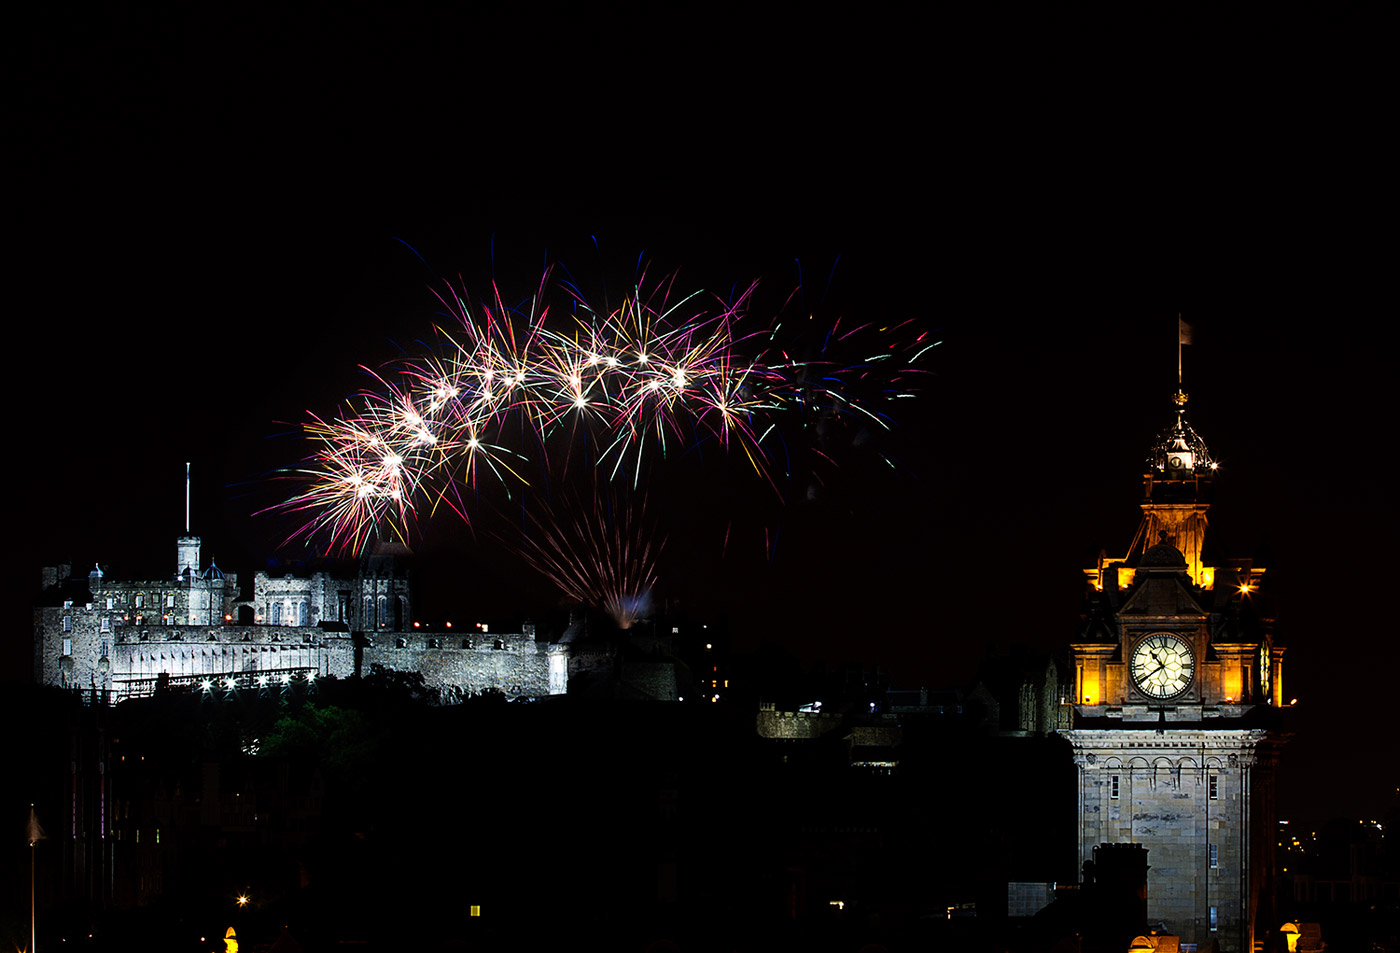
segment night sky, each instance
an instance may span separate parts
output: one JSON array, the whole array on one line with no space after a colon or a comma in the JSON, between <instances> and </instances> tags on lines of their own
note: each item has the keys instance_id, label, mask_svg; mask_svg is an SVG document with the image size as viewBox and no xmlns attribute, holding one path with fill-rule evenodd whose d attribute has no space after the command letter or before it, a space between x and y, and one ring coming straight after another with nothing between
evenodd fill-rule
<instances>
[{"instance_id":1,"label":"night sky","mask_svg":"<svg viewBox=\"0 0 1400 953\"><path fill-rule=\"evenodd\" d=\"M808 662L880 664L900 688L965 686L991 646L1058 650L1076 630L1082 575L1100 548L1122 553L1137 526L1142 456L1171 418L1177 312L1197 329L1185 359L1192 421L1222 465L1210 533L1229 556L1254 555L1275 574L1287 695L1300 698L1280 816L1379 816L1394 799L1394 768L1376 771L1364 747L1394 719L1388 703L1397 653L1381 550L1395 535L1390 375L1397 335L1376 217L1365 99L1328 97L1287 71L1263 93L1214 49L1199 53L1193 85L1120 84L1086 66L1066 67L1048 88L1030 64L1003 50L1019 71L919 67L864 51L863 67L756 85L653 84L617 65L570 86L563 66L545 90L511 76L506 43L472 45L481 56L426 59L459 76L463 93L401 73L302 24L152 22L122 12L71 25L32 14L21 95L19 197L12 227L13 508L18 517L6 578L11 633L24 633L40 566L65 559L131 579L166 575L183 521L183 463L194 465L193 530L223 568L250 576L280 544L286 526L253 514L283 492L268 475L300 458L297 425L371 383L362 371L414 349L441 317L431 290L450 280L474 296L526 297L552 262L597 296L617 301L642 260L683 286L724 293L760 281L756 310L779 306L801 282L796 305L816 321L919 322L944 342L923 360L929 373L880 445L900 467L875 467L861 446L840 460L814 501L796 479L779 500L758 483L694 484L666 499L659 591L699 614L724 615L738 649L771 642ZM559 597L497 544L446 514L427 523L419 551L442 565L420 604L440 616L512 619L549 612ZM792 36L776 59L750 37L741 50L773 77L808 60ZM22 677L27 646L13 634L3 655L6 676ZM735 527L722 561L706 533L721 522ZM771 561L760 543L765 526L780 533ZM1365 88L1364 64L1339 88Z\"/></svg>"}]
</instances>

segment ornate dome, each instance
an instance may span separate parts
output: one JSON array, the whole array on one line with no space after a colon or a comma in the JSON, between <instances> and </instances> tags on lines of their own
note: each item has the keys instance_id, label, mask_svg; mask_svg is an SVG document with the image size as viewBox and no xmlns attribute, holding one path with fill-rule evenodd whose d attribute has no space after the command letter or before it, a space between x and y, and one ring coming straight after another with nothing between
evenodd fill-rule
<instances>
[{"instance_id":1,"label":"ornate dome","mask_svg":"<svg viewBox=\"0 0 1400 953\"><path fill-rule=\"evenodd\" d=\"M1169 478L1188 478L1195 473L1213 471L1217 465L1213 460L1204 442L1185 419L1185 406L1189 396L1178 386L1173 398L1176 405L1176 422L1159 435L1148 452L1147 465L1149 470L1163 475Z\"/></svg>"}]
</instances>

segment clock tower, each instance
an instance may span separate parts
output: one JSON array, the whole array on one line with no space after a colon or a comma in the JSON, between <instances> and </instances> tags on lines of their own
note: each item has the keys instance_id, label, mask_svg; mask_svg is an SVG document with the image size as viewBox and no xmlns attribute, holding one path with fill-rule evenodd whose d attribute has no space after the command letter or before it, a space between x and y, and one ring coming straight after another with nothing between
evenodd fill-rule
<instances>
[{"instance_id":1,"label":"clock tower","mask_svg":"<svg viewBox=\"0 0 1400 953\"><path fill-rule=\"evenodd\" d=\"M1249 953L1273 917L1275 812L1274 776L1278 750L1284 738L1277 725L1283 708L1282 655L1265 602L1264 570L1248 560L1212 561L1204 545L1217 465L1186 418L1187 395L1179 385L1173 397L1174 420L1150 448L1143 478L1142 521L1125 556L1100 558L1086 573L1086 610L1080 632L1071 646L1074 726L1065 732L1077 766L1080 862L1090 860L1097 844L1128 843L1148 847L1147 919L1200 948Z\"/></svg>"}]
</instances>

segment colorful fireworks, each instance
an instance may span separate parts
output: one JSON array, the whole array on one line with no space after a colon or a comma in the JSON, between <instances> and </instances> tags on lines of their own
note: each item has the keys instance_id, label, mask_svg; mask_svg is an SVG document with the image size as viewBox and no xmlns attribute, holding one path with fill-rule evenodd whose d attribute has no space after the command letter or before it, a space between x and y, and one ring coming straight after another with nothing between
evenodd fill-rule
<instances>
[{"instance_id":1,"label":"colorful fireworks","mask_svg":"<svg viewBox=\"0 0 1400 953\"><path fill-rule=\"evenodd\" d=\"M645 496L636 504L595 487L591 500L572 495L560 513L547 503L541 503L528 514L533 527L523 527L519 544L510 544L528 564L552 581L568 599L600 608L610 616L620 629L627 629L646 616L651 590L657 580L657 562L666 538L657 539L646 512Z\"/></svg>"},{"instance_id":2,"label":"colorful fireworks","mask_svg":"<svg viewBox=\"0 0 1400 953\"><path fill-rule=\"evenodd\" d=\"M907 321L894 327L833 325L816 333L806 321L778 315L755 332L745 332L756 284L729 298L676 291L676 275L649 286L644 272L619 308L596 311L571 283L552 281L548 270L528 299L508 306L494 285L490 301L476 306L450 286L437 294L452 323L437 327L437 342L393 366L370 373L375 385L347 401L342 414L328 419L315 415L303 426L315 449L302 466L292 471L300 490L275 508L306 517L292 537L314 539L331 551L358 552L373 538L412 539L418 519L446 507L470 522L478 515L483 488L510 498L586 470L588 479L636 492L650 480L654 459L666 460L710 443L745 462L780 497L787 483L787 423L804 427L846 417L889 428L886 402L910 394L918 360L936 343ZM632 528L619 536L572 513L559 520L546 505L530 517L539 533L520 552L574 597L585 599L576 570L585 564L612 574L586 601L608 601L601 592L651 586L656 547L621 545ZM881 341L852 363L835 357L870 335ZM810 352L801 358L793 342L806 336ZM621 623L629 614L618 604L608 607ZM805 334L784 338L785 321ZM615 562L626 553L630 569Z\"/></svg>"}]
</instances>

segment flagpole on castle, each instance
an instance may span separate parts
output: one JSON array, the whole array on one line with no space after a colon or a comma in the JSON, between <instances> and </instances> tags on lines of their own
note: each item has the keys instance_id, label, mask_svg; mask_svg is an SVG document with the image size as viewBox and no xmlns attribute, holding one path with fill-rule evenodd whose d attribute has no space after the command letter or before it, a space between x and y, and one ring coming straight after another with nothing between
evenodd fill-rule
<instances>
[{"instance_id":1,"label":"flagpole on castle","mask_svg":"<svg viewBox=\"0 0 1400 953\"><path fill-rule=\"evenodd\" d=\"M27 829L27 834L31 850L31 939L27 953L35 953L36 945L35 860L35 848L39 839L44 839L45 835L38 822L32 802Z\"/></svg>"}]
</instances>

